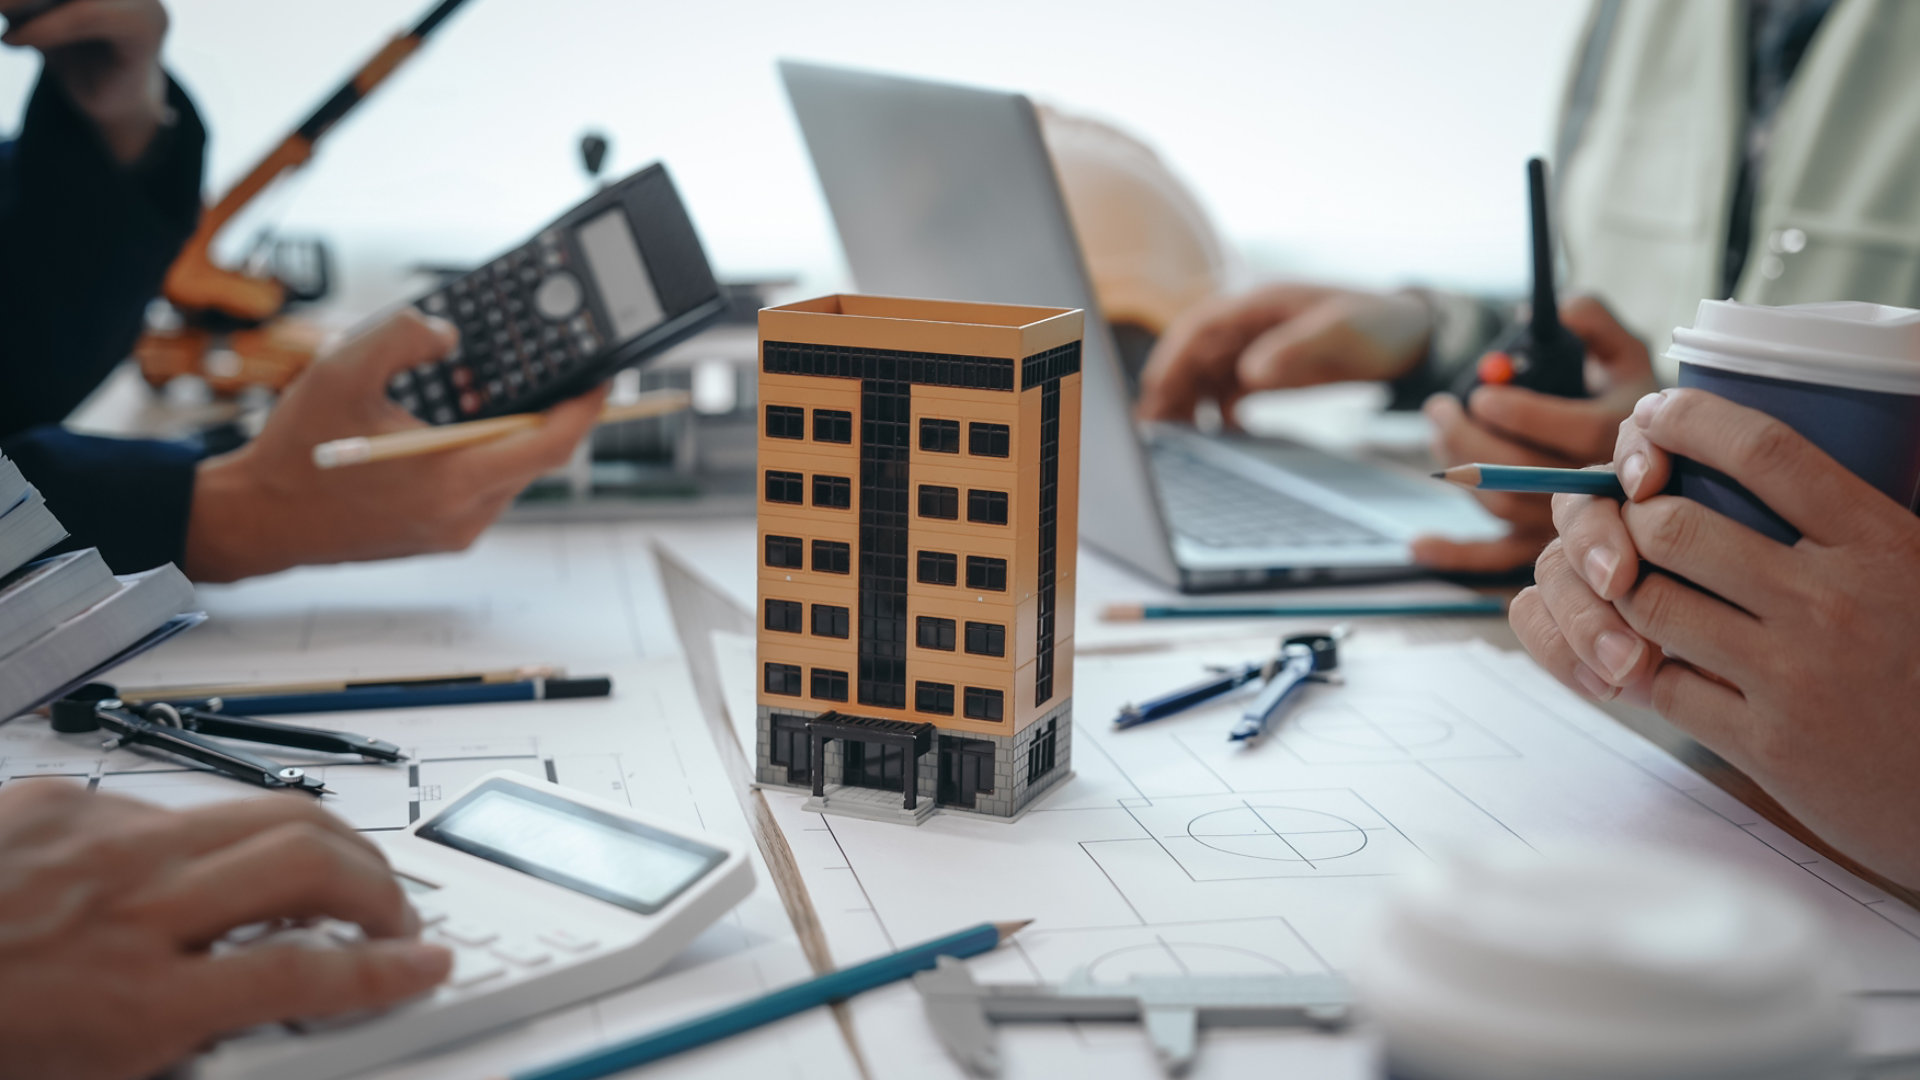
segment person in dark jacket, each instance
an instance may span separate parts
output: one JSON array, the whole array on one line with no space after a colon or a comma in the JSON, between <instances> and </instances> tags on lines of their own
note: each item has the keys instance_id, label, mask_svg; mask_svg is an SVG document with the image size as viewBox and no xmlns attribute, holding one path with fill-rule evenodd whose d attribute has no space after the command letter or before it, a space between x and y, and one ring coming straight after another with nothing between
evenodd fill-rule
<instances>
[{"instance_id":1,"label":"person in dark jacket","mask_svg":"<svg viewBox=\"0 0 1920 1080\"><path fill-rule=\"evenodd\" d=\"M174 561L196 580L224 581L304 565L465 548L538 474L563 464L598 412L601 395L591 394L554 408L543 427L484 446L328 473L313 469L308 455L317 441L403 429L418 423L386 400L384 386L394 372L442 357L456 340L449 325L408 313L392 316L320 359L291 386L258 439L235 452L207 459L190 443L87 437L58 425L128 355L169 265L197 224L206 133L190 100L158 63L168 17L158 0L74 0L48 8L44 0L0 0L10 25L1 42L42 52L45 66L16 141L0 144L0 451L16 461L72 535L67 546L96 546L118 573Z\"/></svg>"}]
</instances>

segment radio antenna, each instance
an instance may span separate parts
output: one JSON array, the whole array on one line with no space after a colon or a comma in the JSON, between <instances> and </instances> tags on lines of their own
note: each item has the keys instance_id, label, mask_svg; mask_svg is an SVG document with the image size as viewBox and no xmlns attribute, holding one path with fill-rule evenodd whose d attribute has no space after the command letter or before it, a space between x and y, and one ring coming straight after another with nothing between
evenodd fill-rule
<instances>
[{"instance_id":1,"label":"radio antenna","mask_svg":"<svg viewBox=\"0 0 1920 1080\"><path fill-rule=\"evenodd\" d=\"M1545 160L1539 157L1529 159L1528 167L1533 275L1533 293L1530 324L1531 339L1537 343L1552 341L1562 332L1558 318L1554 268L1554 248L1550 231Z\"/></svg>"}]
</instances>

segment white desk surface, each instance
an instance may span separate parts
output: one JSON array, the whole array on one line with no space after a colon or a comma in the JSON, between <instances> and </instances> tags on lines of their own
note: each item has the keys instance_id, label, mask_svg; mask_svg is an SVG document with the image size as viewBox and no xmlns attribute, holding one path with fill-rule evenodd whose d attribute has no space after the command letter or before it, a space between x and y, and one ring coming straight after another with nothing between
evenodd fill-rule
<instances>
[{"instance_id":1,"label":"white desk surface","mask_svg":"<svg viewBox=\"0 0 1920 1080\"><path fill-rule=\"evenodd\" d=\"M653 681L677 696L679 648L650 547L659 542L749 607L753 601L755 532L750 519L558 524L506 523L491 529L469 552L383 563L304 569L236 585L201 587L200 598L213 620L116 674L122 683L376 675L552 662L578 673L613 672L617 690ZM740 995L741 988L805 976L793 939L778 940L770 888L763 885L762 910L716 935L677 972L670 995L652 984L376 1075L382 1080L449 1080L521 1067L651 1027ZM1110 625L1096 618L1104 603L1153 600L1164 591L1090 553L1082 552L1077 646L1087 656L1151 653L1175 643L1239 642L1306 627L1272 619ZM823 1012L687 1056L652 1075L856 1076L858 1068L836 1043L832 1023ZM1503 618L1360 619L1355 644L1481 639L1506 650L1516 647ZM1875 1001L1868 1015L1874 1049L1908 1048L1920 1017L1910 1001ZM1654 717L1626 715L1629 725L1684 753L1684 743ZM1442 595L1449 585L1413 585Z\"/></svg>"}]
</instances>

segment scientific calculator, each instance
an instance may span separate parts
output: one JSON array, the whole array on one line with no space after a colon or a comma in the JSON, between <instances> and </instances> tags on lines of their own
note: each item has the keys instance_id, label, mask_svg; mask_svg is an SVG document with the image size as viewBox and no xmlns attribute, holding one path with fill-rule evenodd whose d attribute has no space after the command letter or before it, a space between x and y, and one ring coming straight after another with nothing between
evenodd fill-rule
<instances>
[{"instance_id":1,"label":"scientific calculator","mask_svg":"<svg viewBox=\"0 0 1920 1080\"><path fill-rule=\"evenodd\" d=\"M587 391L620 370L634 365L710 325L727 307L689 217L664 166L656 164L604 189L539 232L531 241L414 301L419 310L451 321L459 331L459 345L446 357L394 375L388 395L409 412L434 425L542 409Z\"/></svg>"},{"instance_id":2,"label":"scientific calculator","mask_svg":"<svg viewBox=\"0 0 1920 1080\"><path fill-rule=\"evenodd\" d=\"M751 892L754 878L743 846L643 817L623 807L518 773L500 770L478 779L436 815L399 833L374 834L424 923L422 939L451 948L456 959L449 980L429 995L376 1014L259 1028L223 1042L186 1071L191 1080L336 1080L415 1053L498 1028L638 982L660 968ZM216 949L282 944L331 949L361 940L352 924L324 923L290 930L238 933Z\"/></svg>"}]
</instances>

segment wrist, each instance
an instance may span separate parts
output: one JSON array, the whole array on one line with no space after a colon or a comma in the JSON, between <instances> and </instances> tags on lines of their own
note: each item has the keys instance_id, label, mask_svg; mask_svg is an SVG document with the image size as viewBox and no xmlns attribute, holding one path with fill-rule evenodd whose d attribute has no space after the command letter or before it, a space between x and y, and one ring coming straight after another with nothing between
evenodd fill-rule
<instances>
[{"instance_id":1,"label":"wrist","mask_svg":"<svg viewBox=\"0 0 1920 1080\"><path fill-rule=\"evenodd\" d=\"M269 486L259 483L247 447L199 463L189 512L183 571L198 582L229 582L290 568L287 545L275 532L285 518Z\"/></svg>"}]
</instances>

